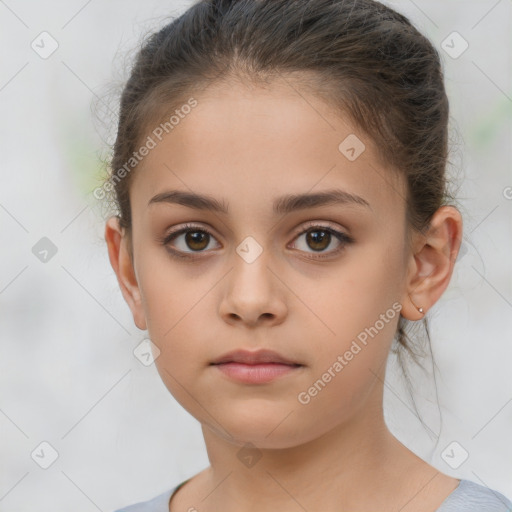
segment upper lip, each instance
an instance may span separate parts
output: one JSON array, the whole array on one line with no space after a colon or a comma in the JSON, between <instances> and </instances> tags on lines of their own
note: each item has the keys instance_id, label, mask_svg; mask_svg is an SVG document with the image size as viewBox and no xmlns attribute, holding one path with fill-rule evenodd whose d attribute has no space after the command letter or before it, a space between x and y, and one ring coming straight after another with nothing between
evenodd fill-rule
<instances>
[{"instance_id":1,"label":"upper lip","mask_svg":"<svg viewBox=\"0 0 512 512\"><path fill-rule=\"evenodd\" d=\"M257 351L235 350L227 353L218 358L210 364L219 364L231 362L235 362L247 364L278 363L292 365L300 365L300 363L284 357L275 351L262 349Z\"/></svg>"}]
</instances>

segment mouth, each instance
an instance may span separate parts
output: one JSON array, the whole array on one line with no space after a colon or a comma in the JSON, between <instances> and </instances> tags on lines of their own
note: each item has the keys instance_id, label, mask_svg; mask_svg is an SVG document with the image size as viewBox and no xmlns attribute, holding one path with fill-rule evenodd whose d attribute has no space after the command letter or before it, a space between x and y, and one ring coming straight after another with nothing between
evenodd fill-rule
<instances>
[{"instance_id":1,"label":"mouth","mask_svg":"<svg viewBox=\"0 0 512 512\"><path fill-rule=\"evenodd\" d=\"M249 364L237 362L226 362L213 365L213 367L219 370L223 376L227 377L229 380L233 380L243 384L264 384L285 376L295 374L304 366L299 364L267 363Z\"/></svg>"},{"instance_id":2,"label":"mouth","mask_svg":"<svg viewBox=\"0 0 512 512\"><path fill-rule=\"evenodd\" d=\"M300 368L305 366L289 358L287 358L273 351L263 350L252 352L241 350L224 354L209 365L216 367L222 374L230 379L246 384L262 384L267 383L277 378L295 373Z\"/></svg>"}]
</instances>

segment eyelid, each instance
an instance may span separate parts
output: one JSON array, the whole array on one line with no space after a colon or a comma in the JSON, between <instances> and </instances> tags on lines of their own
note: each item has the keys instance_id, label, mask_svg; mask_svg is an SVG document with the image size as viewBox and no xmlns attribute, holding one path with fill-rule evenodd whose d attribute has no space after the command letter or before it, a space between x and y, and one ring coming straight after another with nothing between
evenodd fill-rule
<instances>
[{"instance_id":1,"label":"eyelid","mask_svg":"<svg viewBox=\"0 0 512 512\"><path fill-rule=\"evenodd\" d=\"M158 243L165 247L166 250L170 253L171 257L179 259L183 261L192 263L197 260L205 257L212 251L201 251L197 252L191 251L183 251L171 247L170 244L174 239L190 231L199 231L207 233L213 239L217 240L217 238L209 227L205 227L201 225L188 222L183 225L175 229L168 231L162 236L158 236L157 239Z\"/></svg>"},{"instance_id":2,"label":"eyelid","mask_svg":"<svg viewBox=\"0 0 512 512\"><path fill-rule=\"evenodd\" d=\"M340 252L344 251L347 246L355 242L354 238L343 230L338 227L332 227L331 223L327 221L308 221L305 226L303 226L299 232L294 235L292 243L294 245L298 237L311 231L317 231L324 230L332 234L337 240L340 245L338 248L332 250L316 252L315 251L311 252L298 250L300 252L306 252L309 256L305 257L305 259L318 261L331 259L338 256Z\"/></svg>"},{"instance_id":3,"label":"eyelid","mask_svg":"<svg viewBox=\"0 0 512 512\"><path fill-rule=\"evenodd\" d=\"M314 228L327 228L333 231L333 232L337 232L344 235L347 239L351 239L353 241L352 237L347 233L345 232L344 228L340 227L339 225L335 225L328 221L318 220L307 221L301 225L302 226L296 230L295 237Z\"/></svg>"},{"instance_id":4,"label":"eyelid","mask_svg":"<svg viewBox=\"0 0 512 512\"><path fill-rule=\"evenodd\" d=\"M167 232L162 236L158 237L158 241L163 244L169 243L173 238L189 231L195 230L204 232L208 234L217 240L217 236L214 234L212 229L203 225L196 224L190 223L185 223L185 224L177 228Z\"/></svg>"}]
</instances>

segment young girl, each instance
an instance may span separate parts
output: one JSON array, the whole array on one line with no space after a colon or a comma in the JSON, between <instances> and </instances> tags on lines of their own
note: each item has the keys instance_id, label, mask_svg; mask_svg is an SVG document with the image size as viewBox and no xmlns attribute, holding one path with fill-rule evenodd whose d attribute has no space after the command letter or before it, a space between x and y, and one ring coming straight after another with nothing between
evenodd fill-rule
<instances>
[{"instance_id":1,"label":"young girl","mask_svg":"<svg viewBox=\"0 0 512 512\"><path fill-rule=\"evenodd\" d=\"M122 95L118 130L108 185L113 188L119 214L108 219L105 234L110 260L138 328L148 331L159 375L176 400L200 422L211 466L146 502L129 506L121 511L184 512L282 511L335 512L394 512L511 511L512 504L504 495L471 481L452 478L423 461L393 436L385 424L382 407L386 364L392 345L414 352L405 327L422 320L448 287L462 237L462 215L449 203L446 178L448 105L438 53L404 16L373 0L202 0L148 39L139 53Z\"/></svg>"}]
</instances>

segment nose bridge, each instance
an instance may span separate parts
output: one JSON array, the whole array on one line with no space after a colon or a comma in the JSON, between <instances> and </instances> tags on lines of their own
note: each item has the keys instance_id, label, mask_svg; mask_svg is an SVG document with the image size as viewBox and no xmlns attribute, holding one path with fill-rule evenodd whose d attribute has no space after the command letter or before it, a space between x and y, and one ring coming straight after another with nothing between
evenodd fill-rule
<instances>
[{"instance_id":1,"label":"nose bridge","mask_svg":"<svg viewBox=\"0 0 512 512\"><path fill-rule=\"evenodd\" d=\"M230 318L235 318L248 323L256 323L262 318L271 318L275 321L281 320L286 309L283 292L280 288L280 282L271 270L272 266L271 252L267 250L253 236L247 236L235 249L232 258L232 271L227 275L226 288L220 309L221 314Z\"/></svg>"},{"instance_id":2,"label":"nose bridge","mask_svg":"<svg viewBox=\"0 0 512 512\"><path fill-rule=\"evenodd\" d=\"M265 296L273 289L273 275L268 268L271 263L271 255L269 250L261 244L252 236L247 236L235 249L233 256L233 269L231 273L231 281L233 286L241 295L247 299L260 300L264 300Z\"/></svg>"}]
</instances>

